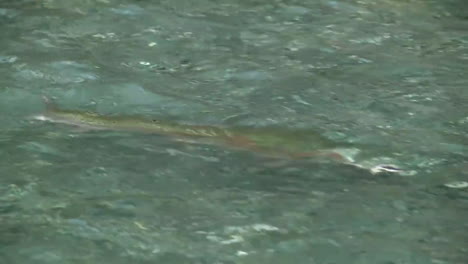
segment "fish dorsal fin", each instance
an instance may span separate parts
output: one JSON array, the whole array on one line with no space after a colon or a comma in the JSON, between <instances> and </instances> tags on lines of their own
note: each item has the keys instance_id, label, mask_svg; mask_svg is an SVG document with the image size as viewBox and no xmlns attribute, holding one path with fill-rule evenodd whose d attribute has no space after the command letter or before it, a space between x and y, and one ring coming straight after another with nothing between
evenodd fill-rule
<instances>
[{"instance_id":1,"label":"fish dorsal fin","mask_svg":"<svg viewBox=\"0 0 468 264\"><path fill-rule=\"evenodd\" d=\"M57 110L57 105L49 98L45 96L42 96L42 98L46 106L46 110L48 111L52 111Z\"/></svg>"}]
</instances>

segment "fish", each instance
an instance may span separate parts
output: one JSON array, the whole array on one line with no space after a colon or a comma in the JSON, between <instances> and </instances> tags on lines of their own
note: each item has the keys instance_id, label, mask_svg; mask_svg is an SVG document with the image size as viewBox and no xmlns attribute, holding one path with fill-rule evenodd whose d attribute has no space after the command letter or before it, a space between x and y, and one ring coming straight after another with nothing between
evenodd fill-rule
<instances>
[{"instance_id":1,"label":"fish","mask_svg":"<svg viewBox=\"0 0 468 264\"><path fill-rule=\"evenodd\" d=\"M74 110L61 109L47 97L43 97L46 107L46 111L39 115L34 116L33 119L69 125L82 128L85 130L104 130L123 131L149 133L163 134L176 136L207 137L222 137L229 136L229 131L213 126L201 126L180 124L160 119L149 119L132 116L105 116L94 112Z\"/></svg>"},{"instance_id":2,"label":"fish","mask_svg":"<svg viewBox=\"0 0 468 264\"><path fill-rule=\"evenodd\" d=\"M208 125L195 125L176 122L169 120L150 118L144 118L136 116L115 116L103 115L93 112L63 109L59 107L47 97L43 97L46 108L42 114L34 116L34 119L73 126L86 130L97 130L124 131L132 133L143 133L164 135L189 141L193 143L222 145L231 148L243 150L269 158L294 160L301 159L323 159L337 161L362 168L364 167L355 162L354 156L361 151L354 144L343 142L337 142L325 137L311 129L295 129L276 126L264 127ZM366 168L373 172L399 172L399 167L389 164L379 164L379 167Z\"/></svg>"}]
</instances>

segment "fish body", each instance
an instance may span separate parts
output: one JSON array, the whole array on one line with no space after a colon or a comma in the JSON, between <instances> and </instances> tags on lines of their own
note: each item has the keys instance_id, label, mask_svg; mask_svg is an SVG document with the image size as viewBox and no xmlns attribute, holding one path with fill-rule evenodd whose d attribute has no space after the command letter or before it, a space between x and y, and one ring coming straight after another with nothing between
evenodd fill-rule
<instances>
[{"instance_id":1,"label":"fish body","mask_svg":"<svg viewBox=\"0 0 468 264\"><path fill-rule=\"evenodd\" d=\"M87 111L70 110L60 109L46 97L43 97L46 106L46 110L43 114L33 117L37 120L47 121L81 127L93 130L111 130L137 132L153 133L174 135L200 137L217 137L224 136L228 131L219 127L211 126L202 126L188 125L156 119L149 119L131 116L107 116Z\"/></svg>"},{"instance_id":2,"label":"fish body","mask_svg":"<svg viewBox=\"0 0 468 264\"><path fill-rule=\"evenodd\" d=\"M106 116L95 113L75 110L66 110L60 109L53 104L46 98L43 98L47 106L47 110L41 115L35 117L34 119L70 125L89 130L101 130L124 131L146 133L160 134L182 138L194 139L202 143L208 142L212 143L225 145L230 147L247 150L269 156L278 157L299 158L319 156L324 156L342 160L346 158L332 149L345 147L345 144L339 144L322 136L314 131L310 130L296 130L278 127L231 127L191 125L156 119L145 119L140 117L124 116Z\"/></svg>"},{"instance_id":3,"label":"fish body","mask_svg":"<svg viewBox=\"0 0 468 264\"><path fill-rule=\"evenodd\" d=\"M136 117L114 116L105 116L90 112L85 112L69 110L54 110L52 111L48 111L44 114L35 117L35 119L40 120L66 124L90 129L91 130L111 130L137 132L152 133L199 137L219 137L228 132L220 128L208 126L194 126L175 123L154 119L145 119Z\"/></svg>"}]
</instances>

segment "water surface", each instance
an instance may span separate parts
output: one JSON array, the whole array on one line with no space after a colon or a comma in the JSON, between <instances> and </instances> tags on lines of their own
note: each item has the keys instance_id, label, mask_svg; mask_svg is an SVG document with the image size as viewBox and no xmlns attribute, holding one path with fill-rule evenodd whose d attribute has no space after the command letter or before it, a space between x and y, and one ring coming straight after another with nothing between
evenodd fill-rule
<instances>
[{"instance_id":1,"label":"water surface","mask_svg":"<svg viewBox=\"0 0 468 264\"><path fill-rule=\"evenodd\" d=\"M28 1L0 2L0 176L0 263L218 263L417 264L463 264L468 262L467 233L468 131L468 5L462 1L403 0L357 1L207 1L56 0ZM402 175L395 173L372 174L366 170L338 163L309 160L278 165L253 153L223 146L177 142L166 136L107 131L78 131L70 126L33 121L29 117L44 111L43 95L54 98L61 107L108 114L163 118L193 124L311 129L329 139L364 146L362 162L368 164L391 163L414 173Z\"/></svg>"}]
</instances>

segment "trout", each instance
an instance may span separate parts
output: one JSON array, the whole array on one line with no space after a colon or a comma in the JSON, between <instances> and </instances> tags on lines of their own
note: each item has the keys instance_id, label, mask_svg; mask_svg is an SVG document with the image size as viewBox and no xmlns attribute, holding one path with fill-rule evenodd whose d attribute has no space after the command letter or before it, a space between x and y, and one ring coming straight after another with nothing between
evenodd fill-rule
<instances>
[{"instance_id":1,"label":"trout","mask_svg":"<svg viewBox=\"0 0 468 264\"><path fill-rule=\"evenodd\" d=\"M75 126L88 130L100 130L123 131L142 133L160 134L178 138L187 139L200 143L209 143L227 146L233 148L247 150L267 157L292 159L315 158L321 158L330 159L344 163L357 165L351 156L343 154L342 149L349 150L353 145L346 143L339 143L322 136L314 131L306 129L292 129L277 127L235 127L191 125L178 123L159 119L147 119L139 117L125 116L106 116L91 112L61 109L51 102L48 98L44 97L44 101L46 105L46 111L42 114L34 117L38 120L47 121ZM397 170L394 166L385 165L384 171Z\"/></svg>"}]
</instances>

